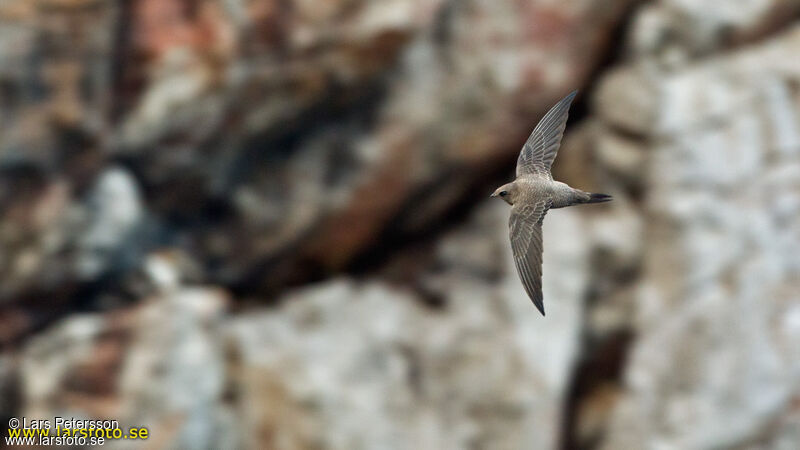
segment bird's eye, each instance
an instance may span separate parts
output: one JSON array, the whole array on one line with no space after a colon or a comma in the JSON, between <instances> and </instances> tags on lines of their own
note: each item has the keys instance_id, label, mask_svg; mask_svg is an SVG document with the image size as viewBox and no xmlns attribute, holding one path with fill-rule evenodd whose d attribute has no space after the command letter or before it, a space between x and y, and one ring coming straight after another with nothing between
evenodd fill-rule
<instances>
[{"instance_id":1,"label":"bird's eye","mask_svg":"<svg viewBox=\"0 0 800 450\"><path fill-rule=\"evenodd\" d=\"M499 194L499 196L504 197L509 194L508 193L507 191L501 191Z\"/></svg>"}]
</instances>

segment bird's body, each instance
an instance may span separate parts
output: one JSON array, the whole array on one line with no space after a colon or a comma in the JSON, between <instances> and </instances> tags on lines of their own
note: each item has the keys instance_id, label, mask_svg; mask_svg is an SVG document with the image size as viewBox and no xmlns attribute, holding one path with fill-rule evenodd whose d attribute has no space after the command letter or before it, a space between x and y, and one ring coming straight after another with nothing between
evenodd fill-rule
<instances>
[{"instance_id":1,"label":"bird's body","mask_svg":"<svg viewBox=\"0 0 800 450\"><path fill-rule=\"evenodd\" d=\"M544 198L550 198L552 202L550 209L565 207L573 204L579 202L580 198L579 192L564 183L546 179L536 175L524 175L517 178L514 183L520 186L520 198L517 202L521 201L526 202L534 201Z\"/></svg>"},{"instance_id":2,"label":"bird's body","mask_svg":"<svg viewBox=\"0 0 800 450\"><path fill-rule=\"evenodd\" d=\"M542 222L548 210L577 204L606 202L612 199L609 195L589 193L571 187L564 183L553 180L550 169L557 153L566 124L569 107L577 92L574 91L555 105L542 119L532 132L519 155L515 180L498 188L491 196L501 198L512 206L509 227L512 250L518 273L527 293L537 308L544 314L541 278L542 250Z\"/></svg>"}]
</instances>

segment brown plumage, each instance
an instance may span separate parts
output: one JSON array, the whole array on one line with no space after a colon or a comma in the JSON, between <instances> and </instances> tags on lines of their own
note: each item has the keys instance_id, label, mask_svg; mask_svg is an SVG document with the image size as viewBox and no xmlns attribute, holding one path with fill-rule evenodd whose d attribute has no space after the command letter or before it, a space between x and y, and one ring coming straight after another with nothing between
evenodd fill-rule
<instances>
[{"instance_id":1,"label":"brown plumage","mask_svg":"<svg viewBox=\"0 0 800 450\"><path fill-rule=\"evenodd\" d=\"M544 316L545 315L542 291L542 222L549 209L559 208L578 204L606 202L611 200L611 195L588 193L554 180L551 173L551 166L557 154L566 124L570 105L578 91L573 91L550 109L536 126L522 149L517 162L516 179L512 182L502 186L495 191L491 196L501 198L512 206L509 223L510 239L516 268L525 289L534 304Z\"/></svg>"}]
</instances>

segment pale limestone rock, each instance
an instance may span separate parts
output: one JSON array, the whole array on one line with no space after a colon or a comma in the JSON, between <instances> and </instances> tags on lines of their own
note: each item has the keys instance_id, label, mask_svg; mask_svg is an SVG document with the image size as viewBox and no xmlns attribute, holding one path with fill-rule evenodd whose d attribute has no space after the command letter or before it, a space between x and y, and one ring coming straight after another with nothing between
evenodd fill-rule
<instances>
[{"instance_id":1,"label":"pale limestone rock","mask_svg":"<svg viewBox=\"0 0 800 450\"><path fill-rule=\"evenodd\" d=\"M726 447L749 442L771 429L772 419L790 408L800 389L800 354L796 343L800 332L791 318L799 303L797 235L800 231L799 215L786 213L796 210L800 193L795 177L785 170L797 164L798 102L786 100L789 86L800 78L800 68L787 63L796 51L800 29L795 28L773 41L668 74L657 82L660 98L658 124L652 131L647 190L645 265L636 321L637 336L625 375L626 389L616 407L604 448L677 448L698 449ZM795 439L791 433L774 439L778 443Z\"/></svg>"},{"instance_id":2,"label":"pale limestone rock","mask_svg":"<svg viewBox=\"0 0 800 450\"><path fill-rule=\"evenodd\" d=\"M152 443L156 439L163 448L237 448L236 426L231 413L220 401L227 381L223 343L218 333L226 302L226 295L221 290L183 287L146 300L137 308L123 312L79 315L65 319L36 336L21 350L19 367L21 416L51 420L55 416L94 419L117 419L124 431L133 426L149 428ZM107 442L112 448L140 448L142 441L119 441Z\"/></svg>"},{"instance_id":3,"label":"pale limestone rock","mask_svg":"<svg viewBox=\"0 0 800 450\"><path fill-rule=\"evenodd\" d=\"M576 350L586 278L586 244L579 212L567 210L552 211L545 222L544 294L548 318L542 318L527 298L515 271L508 242L507 206L498 202L481 207L469 225L446 237L439 248L439 257L452 262L433 284L442 288L445 296L443 309L435 311L419 306L412 295L373 282L357 282L341 279L286 294L277 310L248 314L231 321L230 332L241 356L242 401L249 418L247 428L252 440L273 429L272 444L294 446L315 442L332 449L387 448L461 448L472 445L496 448L552 448L557 441L565 391ZM289 418L270 414L261 408L260 403L281 404ZM499 265L500 283L486 282L493 271L487 265ZM266 377L271 388L265 392L258 380ZM476 253L487 260L473 259Z\"/></svg>"},{"instance_id":4,"label":"pale limestone rock","mask_svg":"<svg viewBox=\"0 0 800 450\"><path fill-rule=\"evenodd\" d=\"M81 279L93 279L107 270L115 263L114 259L126 258L125 252L136 252L128 246L144 219L144 207L139 188L135 179L127 170L119 167L110 167L100 175L88 198L85 227L80 231L79 252L76 265Z\"/></svg>"}]
</instances>

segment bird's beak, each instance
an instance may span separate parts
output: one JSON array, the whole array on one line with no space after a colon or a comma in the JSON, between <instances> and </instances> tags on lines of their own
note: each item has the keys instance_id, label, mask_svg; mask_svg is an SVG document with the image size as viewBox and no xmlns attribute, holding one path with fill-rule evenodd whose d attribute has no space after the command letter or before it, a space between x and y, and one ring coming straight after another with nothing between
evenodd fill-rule
<instances>
[{"instance_id":1,"label":"bird's beak","mask_svg":"<svg viewBox=\"0 0 800 450\"><path fill-rule=\"evenodd\" d=\"M495 193L493 193L489 196L492 197L497 197L497 194Z\"/></svg>"}]
</instances>

